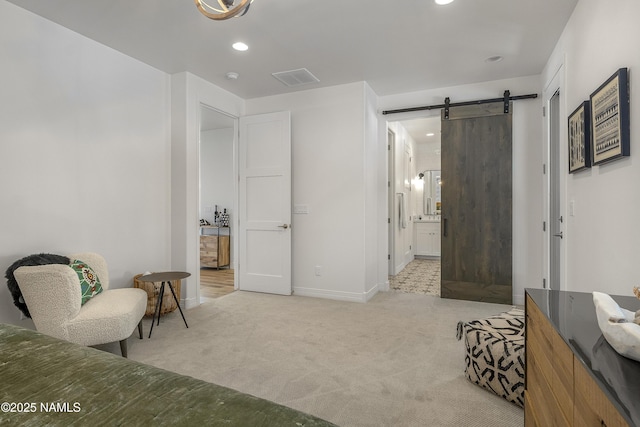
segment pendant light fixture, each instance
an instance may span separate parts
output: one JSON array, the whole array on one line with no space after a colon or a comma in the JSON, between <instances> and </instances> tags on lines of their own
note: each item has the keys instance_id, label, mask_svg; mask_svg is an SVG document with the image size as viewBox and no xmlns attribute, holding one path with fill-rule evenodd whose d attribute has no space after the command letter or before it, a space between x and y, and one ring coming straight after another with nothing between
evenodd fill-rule
<instances>
[{"instance_id":1,"label":"pendant light fixture","mask_svg":"<svg viewBox=\"0 0 640 427\"><path fill-rule=\"evenodd\" d=\"M242 16L246 14L253 0L240 0L236 2L235 0L210 0L212 2L217 1L217 5L215 7L202 0L194 0L197 7L200 12L207 17L214 20L224 20L238 16Z\"/></svg>"}]
</instances>

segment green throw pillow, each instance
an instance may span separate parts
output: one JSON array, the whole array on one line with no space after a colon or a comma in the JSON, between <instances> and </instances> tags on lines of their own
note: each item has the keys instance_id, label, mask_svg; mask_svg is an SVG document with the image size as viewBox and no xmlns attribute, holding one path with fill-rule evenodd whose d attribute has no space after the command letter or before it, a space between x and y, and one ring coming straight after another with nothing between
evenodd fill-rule
<instances>
[{"instance_id":1,"label":"green throw pillow","mask_svg":"<svg viewBox=\"0 0 640 427\"><path fill-rule=\"evenodd\" d=\"M70 265L70 266L78 275L81 287L81 294L82 298L81 305L84 305L88 300L102 291L101 283L96 273L89 266L89 265L79 260L73 260Z\"/></svg>"}]
</instances>

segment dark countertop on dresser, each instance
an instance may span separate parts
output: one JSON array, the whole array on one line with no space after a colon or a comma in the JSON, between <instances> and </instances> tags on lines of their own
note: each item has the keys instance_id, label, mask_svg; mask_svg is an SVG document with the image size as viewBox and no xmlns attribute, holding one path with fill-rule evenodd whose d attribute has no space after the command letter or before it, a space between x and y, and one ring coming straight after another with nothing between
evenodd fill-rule
<instances>
[{"instance_id":1,"label":"dark countertop on dresser","mask_svg":"<svg viewBox=\"0 0 640 427\"><path fill-rule=\"evenodd\" d=\"M544 289L525 289L527 293L546 316L559 334L569 346L597 383L631 426L640 426L640 362L619 355L606 341L599 328L592 294L581 292L559 291ZM640 300L632 296L619 296L611 295L620 307L633 311L640 310Z\"/></svg>"}]
</instances>

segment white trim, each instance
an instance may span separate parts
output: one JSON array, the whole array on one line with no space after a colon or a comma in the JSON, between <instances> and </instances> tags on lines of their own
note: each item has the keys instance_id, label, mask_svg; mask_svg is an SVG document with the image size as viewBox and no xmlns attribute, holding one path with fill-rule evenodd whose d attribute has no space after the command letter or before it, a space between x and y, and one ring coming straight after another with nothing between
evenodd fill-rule
<instances>
[{"instance_id":1,"label":"white trim","mask_svg":"<svg viewBox=\"0 0 640 427\"><path fill-rule=\"evenodd\" d=\"M365 301L366 302L368 301L378 293L379 289L379 285L377 283L375 286L370 289L370 290L364 293Z\"/></svg>"},{"instance_id":2,"label":"white trim","mask_svg":"<svg viewBox=\"0 0 640 427\"><path fill-rule=\"evenodd\" d=\"M194 308L200 305L199 290L198 291L198 297L196 298L187 298L181 299L181 304L182 308L187 309L187 310L193 308Z\"/></svg>"},{"instance_id":3,"label":"white trim","mask_svg":"<svg viewBox=\"0 0 640 427\"><path fill-rule=\"evenodd\" d=\"M313 288L299 287L293 286L293 294L297 296L314 297L343 301L355 302L359 302L363 303L366 302L376 294L380 288L377 285L367 292L360 293L352 292L347 292L330 290Z\"/></svg>"},{"instance_id":4,"label":"white trim","mask_svg":"<svg viewBox=\"0 0 640 427\"><path fill-rule=\"evenodd\" d=\"M560 148L558 161L560 165L559 184L560 213L563 217L565 226L563 228L564 237L561 243L560 252L560 285L554 285L554 289L566 290L567 276L566 266L567 252L567 230L566 223L567 219L566 204L568 164L566 145L567 146L566 100L565 75L566 71L564 58L550 80L544 83L543 102L546 112L543 119L544 127L543 161L546 165L546 173L543 177L543 220L546 224L546 229L543 233L543 246L542 269L547 288L552 288L551 277L550 250L552 225L550 215L550 199L551 195L550 180L550 119L551 115L550 100L555 93L559 90L559 142ZM534 287L543 287L541 283Z\"/></svg>"},{"instance_id":5,"label":"white trim","mask_svg":"<svg viewBox=\"0 0 640 427\"><path fill-rule=\"evenodd\" d=\"M398 274L404 270L404 268L412 261L407 261L409 262L404 262L399 266L393 270L393 274L394 276Z\"/></svg>"},{"instance_id":6,"label":"white trim","mask_svg":"<svg viewBox=\"0 0 640 427\"><path fill-rule=\"evenodd\" d=\"M525 298L524 294L513 294L512 299L512 303L515 305L524 305L525 303Z\"/></svg>"}]
</instances>

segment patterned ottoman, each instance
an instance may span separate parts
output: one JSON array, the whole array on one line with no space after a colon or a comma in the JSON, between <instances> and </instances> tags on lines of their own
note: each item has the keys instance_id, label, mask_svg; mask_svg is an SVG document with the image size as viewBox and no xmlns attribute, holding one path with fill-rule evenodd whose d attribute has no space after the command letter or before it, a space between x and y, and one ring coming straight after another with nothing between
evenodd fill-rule
<instances>
[{"instance_id":1,"label":"patterned ottoman","mask_svg":"<svg viewBox=\"0 0 640 427\"><path fill-rule=\"evenodd\" d=\"M457 337L459 341L464 334L466 350L466 376L470 381L483 387L521 407L524 405L524 384L525 374L524 357L525 343L524 334L525 316L523 310L515 308L507 312L484 319L457 323Z\"/></svg>"}]
</instances>

